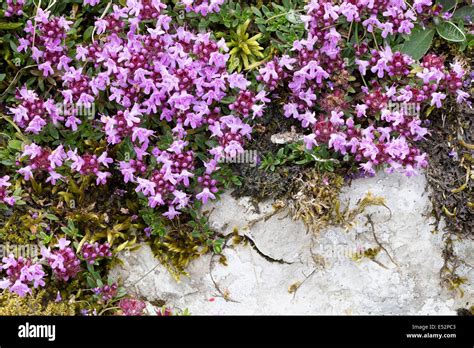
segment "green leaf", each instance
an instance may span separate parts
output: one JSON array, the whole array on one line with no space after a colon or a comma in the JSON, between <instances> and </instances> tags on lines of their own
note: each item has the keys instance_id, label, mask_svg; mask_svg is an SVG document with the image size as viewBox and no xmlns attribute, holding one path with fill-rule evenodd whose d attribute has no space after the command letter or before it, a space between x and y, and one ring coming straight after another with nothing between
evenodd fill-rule
<instances>
[{"instance_id":1,"label":"green leaf","mask_svg":"<svg viewBox=\"0 0 474 348\"><path fill-rule=\"evenodd\" d=\"M428 29L424 29L418 28L414 29L409 37L405 42L400 52L410 55L413 59L418 60L424 56L431 46L435 32L435 28Z\"/></svg>"},{"instance_id":2,"label":"green leaf","mask_svg":"<svg viewBox=\"0 0 474 348\"><path fill-rule=\"evenodd\" d=\"M231 179L232 183L237 186L241 186L242 184L242 183L238 177L236 176L232 176Z\"/></svg>"},{"instance_id":3,"label":"green leaf","mask_svg":"<svg viewBox=\"0 0 474 348\"><path fill-rule=\"evenodd\" d=\"M93 274L94 272L94 266L92 264L88 263L87 262L86 266L89 273Z\"/></svg>"},{"instance_id":4,"label":"green leaf","mask_svg":"<svg viewBox=\"0 0 474 348\"><path fill-rule=\"evenodd\" d=\"M237 3L236 6L236 14L239 18L241 14L241 7L239 3Z\"/></svg>"},{"instance_id":5,"label":"green leaf","mask_svg":"<svg viewBox=\"0 0 474 348\"><path fill-rule=\"evenodd\" d=\"M457 0L438 0L438 3L442 5L443 7L443 12L447 12L448 11L455 7L457 3Z\"/></svg>"},{"instance_id":6,"label":"green leaf","mask_svg":"<svg viewBox=\"0 0 474 348\"><path fill-rule=\"evenodd\" d=\"M222 246L217 244L213 246L214 253L219 254L222 252Z\"/></svg>"},{"instance_id":7,"label":"green leaf","mask_svg":"<svg viewBox=\"0 0 474 348\"><path fill-rule=\"evenodd\" d=\"M89 288L95 288L96 286L95 282L93 278L91 276L87 275L86 277L86 281Z\"/></svg>"},{"instance_id":8,"label":"green leaf","mask_svg":"<svg viewBox=\"0 0 474 348\"><path fill-rule=\"evenodd\" d=\"M394 52L401 51L403 47L403 44L399 44L394 46L393 45L392 50Z\"/></svg>"},{"instance_id":9,"label":"green leaf","mask_svg":"<svg viewBox=\"0 0 474 348\"><path fill-rule=\"evenodd\" d=\"M300 17L295 11L291 10L287 13L286 18L290 23L297 24L303 23L300 18Z\"/></svg>"},{"instance_id":10,"label":"green leaf","mask_svg":"<svg viewBox=\"0 0 474 348\"><path fill-rule=\"evenodd\" d=\"M272 3L272 5L274 8L275 9L280 11L281 12L285 12L286 9L284 9L286 8L282 6L275 3Z\"/></svg>"},{"instance_id":11,"label":"green leaf","mask_svg":"<svg viewBox=\"0 0 474 348\"><path fill-rule=\"evenodd\" d=\"M45 91L44 80L45 79L41 78L38 81L38 85L39 89L43 92Z\"/></svg>"},{"instance_id":12,"label":"green leaf","mask_svg":"<svg viewBox=\"0 0 474 348\"><path fill-rule=\"evenodd\" d=\"M251 7L253 13L257 16L260 17L262 17L262 14L259 9L253 6L252 5L252 9Z\"/></svg>"},{"instance_id":13,"label":"green leaf","mask_svg":"<svg viewBox=\"0 0 474 348\"><path fill-rule=\"evenodd\" d=\"M91 39L92 33L94 26L90 26L84 31L83 36L83 41L89 41L90 37Z\"/></svg>"},{"instance_id":14,"label":"green leaf","mask_svg":"<svg viewBox=\"0 0 474 348\"><path fill-rule=\"evenodd\" d=\"M465 6L461 8L457 10L456 10L453 16L453 19L462 19L463 21L469 18L472 20L474 19L474 6Z\"/></svg>"},{"instance_id":15,"label":"green leaf","mask_svg":"<svg viewBox=\"0 0 474 348\"><path fill-rule=\"evenodd\" d=\"M59 140L59 133L57 128L53 126L54 127L51 127L50 133L53 138L57 140L58 138Z\"/></svg>"},{"instance_id":16,"label":"green leaf","mask_svg":"<svg viewBox=\"0 0 474 348\"><path fill-rule=\"evenodd\" d=\"M24 24L22 23L18 23L0 22L0 30L13 30L19 28Z\"/></svg>"},{"instance_id":17,"label":"green leaf","mask_svg":"<svg viewBox=\"0 0 474 348\"><path fill-rule=\"evenodd\" d=\"M311 161L307 159L303 159L303 160L296 161L295 163L299 165L303 165L308 163Z\"/></svg>"},{"instance_id":18,"label":"green leaf","mask_svg":"<svg viewBox=\"0 0 474 348\"><path fill-rule=\"evenodd\" d=\"M13 40L10 41L10 46L13 51L13 52L17 52L17 46Z\"/></svg>"},{"instance_id":19,"label":"green leaf","mask_svg":"<svg viewBox=\"0 0 474 348\"><path fill-rule=\"evenodd\" d=\"M230 104L234 102L235 102L236 98L235 96L227 96L225 97L220 101L224 104Z\"/></svg>"},{"instance_id":20,"label":"green leaf","mask_svg":"<svg viewBox=\"0 0 474 348\"><path fill-rule=\"evenodd\" d=\"M265 16L270 17L272 16L272 14L270 10L269 10L267 6L263 5L261 8L261 9L265 15Z\"/></svg>"},{"instance_id":21,"label":"green leaf","mask_svg":"<svg viewBox=\"0 0 474 348\"><path fill-rule=\"evenodd\" d=\"M50 219L48 220L58 221L59 219L58 217L53 214L48 213L47 215L46 213L46 218Z\"/></svg>"},{"instance_id":22,"label":"green leaf","mask_svg":"<svg viewBox=\"0 0 474 348\"><path fill-rule=\"evenodd\" d=\"M449 21L447 21L439 24L436 28L437 31L439 35L443 38L448 41L455 42L462 42L466 40L466 37L464 32L457 26L453 23Z\"/></svg>"},{"instance_id":23,"label":"green leaf","mask_svg":"<svg viewBox=\"0 0 474 348\"><path fill-rule=\"evenodd\" d=\"M10 142L9 140L8 147L11 149L20 151L22 147L22 141L18 140L11 140Z\"/></svg>"}]
</instances>

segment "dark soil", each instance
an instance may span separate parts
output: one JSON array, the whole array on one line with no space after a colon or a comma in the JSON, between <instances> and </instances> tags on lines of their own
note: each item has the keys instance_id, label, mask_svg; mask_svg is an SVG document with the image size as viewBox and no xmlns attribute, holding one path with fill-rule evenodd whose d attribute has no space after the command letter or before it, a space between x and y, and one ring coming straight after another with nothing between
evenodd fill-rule
<instances>
[{"instance_id":1,"label":"dark soil","mask_svg":"<svg viewBox=\"0 0 474 348\"><path fill-rule=\"evenodd\" d=\"M426 174L431 190L431 195L433 206L433 212L438 221L444 216L446 223L446 231L465 237L474 237L474 199L474 180L466 178L469 170L470 175L474 174L471 170L474 165L474 152L469 145L474 143L474 111L466 108L459 110L444 110L432 117L431 134L423 145L424 149L429 154L429 166Z\"/></svg>"},{"instance_id":2,"label":"dark soil","mask_svg":"<svg viewBox=\"0 0 474 348\"><path fill-rule=\"evenodd\" d=\"M234 173L242 178L242 185L235 189L232 193L233 197L251 196L257 201L280 198L287 193L295 177L304 170L304 167L298 165L277 167L274 172L259 169L259 164L253 167L246 164L233 164L232 169ZM290 131L293 126L297 131L300 127L299 122L293 119L285 118L282 112L282 106L275 102L269 106L263 117L258 120L258 125L254 127L254 132L251 140L244 146L248 150L253 150L257 151L259 158L269 154L275 154L284 145L271 143L270 137L274 134Z\"/></svg>"}]
</instances>

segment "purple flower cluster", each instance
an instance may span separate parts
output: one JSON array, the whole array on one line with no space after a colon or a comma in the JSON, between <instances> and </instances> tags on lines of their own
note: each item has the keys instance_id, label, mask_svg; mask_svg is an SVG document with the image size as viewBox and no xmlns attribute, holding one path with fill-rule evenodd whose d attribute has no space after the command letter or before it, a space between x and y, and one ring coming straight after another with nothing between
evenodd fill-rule
<instances>
[{"instance_id":1,"label":"purple flower cluster","mask_svg":"<svg viewBox=\"0 0 474 348\"><path fill-rule=\"evenodd\" d=\"M67 246L72 242L66 240L65 238L61 238L56 246L59 248L51 251L49 248L42 247L41 252L42 256L48 263L57 279L65 282L76 277L77 273L81 270L80 265L80 261L72 248Z\"/></svg>"},{"instance_id":2,"label":"purple flower cluster","mask_svg":"<svg viewBox=\"0 0 474 348\"><path fill-rule=\"evenodd\" d=\"M142 301L132 298L124 298L119 301L119 306L124 316L139 316L143 315L143 312L146 307L145 303Z\"/></svg>"},{"instance_id":3,"label":"purple flower cluster","mask_svg":"<svg viewBox=\"0 0 474 348\"><path fill-rule=\"evenodd\" d=\"M64 98L64 103L67 105L77 104L78 105L83 105L86 107L90 107L95 99L93 95L93 89L97 90L98 86L93 85L90 79L87 75L82 72L82 68L76 69L74 67L70 67L65 64L64 67L66 71L62 76L63 84L63 88L61 92Z\"/></svg>"},{"instance_id":4,"label":"purple flower cluster","mask_svg":"<svg viewBox=\"0 0 474 348\"><path fill-rule=\"evenodd\" d=\"M85 260L90 264L94 264L95 260L99 258L111 257L112 256L112 252L110 251L110 247L109 243L105 242L107 243L100 244L96 242L92 244L87 242L85 242L82 247L81 252L82 255Z\"/></svg>"},{"instance_id":5,"label":"purple flower cluster","mask_svg":"<svg viewBox=\"0 0 474 348\"><path fill-rule=\"evenodd\" d=\"M38 69L42 72L43 77L48 77L58 71L66 70L71 59L66 55L67 49L65 44L66 34L70 29L71 21L67 21L64 17L51 17L49 11L38 8L37 13L33 20L28 20L25 28L26 36L19 39L20 45L17 47L19 52L31 50L31 56L38 65Z\"/></svg>"},{"instance_id":6,"label":"purple flower cluster","mask_svg":"<svg viewBox=\"0 0 474 348\"><path fill-rule=\"evenodd\" d=\"M134 184L138 193L148 199L150 207L164 206L169 209L164 215L172 219L195 198L205 202L216 197L218 182L212 177L219 168L216 164L222 156L234 156L242 152L246 140L250 138L252 127L247 123L253 118L262 116L267 100L265 90L258 93L250 89L250 82L240 73L229 74L226 69L229 56L224 40L214 41L209 33L194 33L182 27L171 27L172 18L161 11L167 7L158 0L128 0L126 6L113 5L111 12L95 21L95 31L102 39L69 51L64 44L65 32L70 24L62 18L49 18L48 11L38 11L33 32L33 24L27 26L27 34L35 33L43 39L35 40L30 36L21 40L19 50L31 50L38 63L49 65L53 71L62 71L61 103L89 106L106 94L118 109L100 115L100 123L91 122L94 128L100 125L110 147L132 140L133 151L127 159L119 161L107 157L107 151L98 157L93 154L78 154L77 148L66 150L61 146L54 150L34 144L26 146L22 158L24 166L18 170L28 180L35 172L45 172L48 176L46 181L54 184L64 176L61 170L67 167L84 175L96 175L97 185L104 184L111 173L102 169L112 164L119 166L124 182ZM19 106L9 108L16 124L30 132L39 134L48 123L76 131L83 122L76 114L64 115L51 99L43 100L33 92L23 88L18 93ZM202 163L191 149L193 138L188 133L200 129L217 141L217 146L209 145L207 160ZM149 124L151 120L166 122L171 128L173 140L168 149L160 149L155 145L161 134ZM201 13L217 11L222 1L192 1L183 3L191 10ZM152 27L140 29L140 20L151 16L154 20ZM203 164L206 168L204 175L198 178L195 173ZM229 105L230 113L224 101L232 97L236 100ZM85 73L84 65L92 66Z\"/></svg>"},{"instance_id":7,"label":"purple flower cluster","mask_svg":"<svg viewBox=\"0 0 474 348\"><path fill-rule=\"evenodd\" d=\"M11 254L7 257L3 257L2 262L3 262L2 269L6 271L7 277L0 281L0 289L9 289L9 291L17 294L21 297L27 296L25 295L31 292L31 284L35 288L46 285L43 279L45 274L41 264L34 263L29 259L25 259L22 257L15 258L13 254Z\"/></svg>"},{"instance_id":8,"label":"purple flower cluster","mask_svg":"<svg viewBox=\"0 0 474 348\"><path fill-rule=\"evenodd\" d=\"M82 155L77 155L77 149L66 152L62 144L55 149L51 150L45 147L43 148L33 143L25 146L20 159L25 165L17 171L23 176L25 180L29 180L36 173L40 175L48 175L46 182L50 182L51 184L55 185L57 181L64 178L63 174L58 173L59 169L64 170L67 168L72 172L78 172L83 175L92 175L96 177L96 185L105 184L111 173L102 169L107 167L114 161L108 157L107 152L103 152L100 156L94 154L86 153Z\"/></svg>"},{"instance_id":9,"label":"purple flower cluster","mask_svg":"<svg viewBox=\"0 0 474 348\"><path fill-rule=\"evenodd\" d=\"M267 90L272 91L277 87L280 82L285 80L288 76L289 70L293 69L292 64L297 61L284 54L282 58L275 57L264 66L263 68L259 69L259 73L256 79L264 84Z\"/></svg>"},{"instance_id":10,"label":"purple flower cluster","mask_svg":"<svg viewBox=\"0 0 474 348\"><path fill-rule=\"evenodd\" d=\"M332 27L342 16L348 23L352 22L361 23L366 30L371 33L377 30L381 31L382 38L386 38L388 35L401 34L410 34L414 26L416 21L421 21L434 16L439 16L442 8L438 5L432 6L432 0L415 0L411 6L406 1L400 0L347 0L341 1L321 0L312 0L307 6L307 15L301 17L307 24L309 32L312 36L317 37L320 42L324 40L327 33L327 28Z\"/></svg>"},{"instance_id":11,"label":"purple flower cluster","mask_svg":"<svg viewBox=\"0 0 474 348\"><path fill-rule=\"evenodd\" d=\"M162 308L157 308L155 309L157 316L173 316L173 312L171 308L165 307L160 307Z\"/></svg>"},{"instance_id":12,"label":"purple flower cluster","mask_svg":"<svg viewBox=\"0 0 474 348\"><path fill-rule=\"evenodd\" d=\"M180 3L184 4L187 12L194 12L205 16L210 13L215 12L219 12L221 6L225 0L181 0Z\"/></svg>"},{"instance_id":13,"label":"purple flower cluster","mask_svg":"<svg viewBox=\"0 0 474 348\"><path fill-rule=\"evenodd\" d=\"M19 16L23 15L23 7L25 4L25 0L6 0L6 5L7 5L6 9L4 13L5 17Z\"/></svg>"},{"instance_id":14,"label":"purple flower cluster","mask_svg":"<svg viewBox=\"0 0 474 348\"><path fill-rule=\"evenodd\" d=\"M77 155L77 149L73 151L71 149L67 154L67 158L72 161L70 168L74 171L78 172L83 175L92 175L96 176L96 184L99 185L100 184L105 185L108 177L110 177L111 173L107 171L102 171L103 167L108 168L110 163L113 163L113 159L108 157L107 151L103 152L98 158L95 154L86 153L82 155Z\"/></svg>"},{"instance_id":15,"label":"purple flower cluster","mask_svg":"<svg viewBox=\"0 0 474 348\"><path fill-rule=\"evenodd\" d=\"M147 20L156 19L160 15L162 10L166 8L166 4L164 4L159 0L127 0L127 7L132 8L133 13L141 20Z\"/></svg>"},{"instance_id":16,"label":"purple flower cluster","mask_svg":"<svg viewBox=\"0 0 474 348\"><path fill-rule=\"evenodd\" d=\"M18 106L9 108L10 112L13 116L13 119L16 124L27 132L35 134L39 134L44 127L50 122L56 125L64 119L59 114L59 112L53 100L49 99L45 100L39 97L35 92L23 87L16 92L16 99L21 102Z\"/></svg>"},{"instance_id":17,"label":"purple flower cluster","mask_svg":"<svg viewBox=\"0 0 474 348\"><path fill-rule=\"evenodd\" d=\"M6 175L2 177L0 177L0 203L5 203L11 206L13 206L14 205L16 200L13 196L11 196L7 190L7 188L11 186L11 183L9 181L10 177Z\"/></svg>"},{"instance_id":18,"label":"purple flower cluster","mask_svg":"<svg viewBox=\"0 0 474 348\"><path fill-rule=\"evenodd\" d=\"M387 170L404 172L408 177L427 165L426 155L414 145L429 133L420 118L420 110L425 106L441 107L448 95L455 95L458 103L467 101L469 95L462 90L464 71L460 64L454 63L447 69L442 59L434 55L426 55L420 65L401 52L392 52L391 47L369 50L367 40L355 46L356 59L354 65L350 65L342 58L342 48L346 43L337 28L342 19L359 21L370 30L369 25L383 29L375 19L381 16L385 19L384 27L390 24L401 33L408 33L416 18L412 9L407 9L404 1L346 1L339 5L329 1L313 1L306 6L307 15L303 16L308 33L307 37L294 43L292 57L284 56L278 61L272 60L259 70L258 80L270 91L285 82L291 93L284 107L284 116L300 121L303 128L311 131L303 139L308 150L321 143L343 155L351 155L366 174L373 174L377 166L384 164L389 166ZM362 93L354 96L348 94L352 74L360 74L364 82L368 80L369 84L361 88ZM421 13L431 5L431 1L415 1L415 12ZM402 105L415 105L415 112L408 112Z\"/></svg>"},{"instance_id":19,"label":"purple flower cluster","mask_svg":"<svg viewBox=\"0 0 474 348\"><path fill-rule=\"evenodd\" d=\"M114 298L117 295L118 285L114 283L115 284L109 285L104 285L100 287L93 288L92 290L96 295L100 296L100 297L103 302L107 302Z\"/></svg>"},{"instance_id":20,"label":"purple flower cluster","mask_svg":"<svg viewBox=\"0 0 474 348\"><path fill-rule=\"evenodd\" d=\"M84 0L84 5L88 5L95 6L100 3L100 0Z\"/></svg>"}]
</instances>

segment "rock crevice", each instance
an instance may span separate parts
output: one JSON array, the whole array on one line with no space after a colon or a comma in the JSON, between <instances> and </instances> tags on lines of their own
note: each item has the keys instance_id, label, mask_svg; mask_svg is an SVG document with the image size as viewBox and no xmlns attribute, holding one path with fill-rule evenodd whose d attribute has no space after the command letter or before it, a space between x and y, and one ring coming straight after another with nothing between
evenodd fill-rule
<instances>
[{"instance_id":1,"label":"rock crevice","mask_svg":"<svg viewBox=\"0 0 474 348\"><path fill-rule=\"evenodd\" d=\"M211 228L224 235L237 231L252 242L225 247L222 253L226 258L227 266L211 261L211 255L206 255L192 262L188 269L189 277L185 277L178 283L154 257L149 247L145 244L138 250L121 257L123 263L111 271L112 278L120 280L128 291L150 300L164 300L171 306L189 309L192 314L212 315L227 314L455 314L457 308L472 305L472 268L464 268L468 281L464 286L464 298L443 288L440 283L439 272L443 265L442 252L443 244L442 235L433 233L434 219L429 217L430 205L424 176L409 178L400 175L379 173L376 177L356 180L351 186L343 189L340 200L354 204L369 192L376 196L383 196L392 213L389 219L385 207L369 207L366 212L373 220L373 228L362 213L357 219L354 227L348 231L338 227L329 227L317 235L308 232L302 222L292 220L283 210L266 219L261 218L272 211L272 202L261 203L258 214L252 207L249 199L233 199L229 193L205 209L213 212L209 216ZM456 246L467 257L466 262L472 264L472 245L467 241ZM364 251L383 246L372 258L364 256Z\"/></svg>"}]
</instances>

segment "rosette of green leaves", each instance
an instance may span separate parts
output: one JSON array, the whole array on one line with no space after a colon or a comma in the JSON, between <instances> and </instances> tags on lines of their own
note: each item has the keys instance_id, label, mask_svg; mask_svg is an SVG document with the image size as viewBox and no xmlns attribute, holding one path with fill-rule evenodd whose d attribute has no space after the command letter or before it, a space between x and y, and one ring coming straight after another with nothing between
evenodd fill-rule
<instances>
[{"instance_id":1,"label":"rosette of green leaves","mask_svg":"<svg viewBox=\"0 0 474 348\"><path fill-rule=\"evenodd\" d=\"M230 31L230 40L226 43L230 50L229 68L230 72L236 70L240 72L243 68L248 69L253 65L259 62L259 59L264 59L263 50L258 41L262 37L262 33L259 33L251 37L247 30L250 24L251 20L247 19L244 23L238 26L235 31L233 30Z\"/></svg>"}]
</instances>

